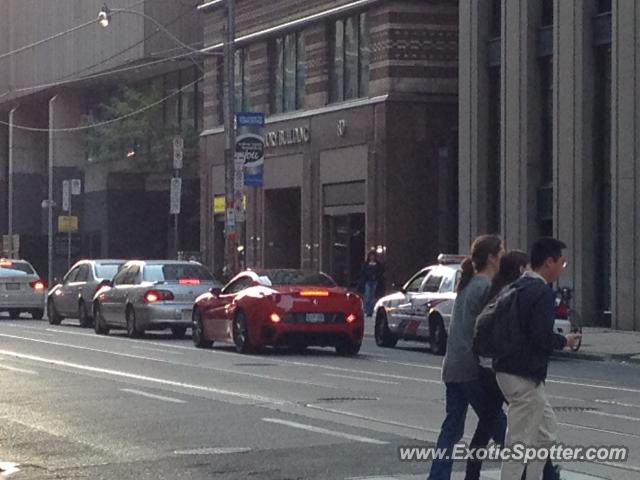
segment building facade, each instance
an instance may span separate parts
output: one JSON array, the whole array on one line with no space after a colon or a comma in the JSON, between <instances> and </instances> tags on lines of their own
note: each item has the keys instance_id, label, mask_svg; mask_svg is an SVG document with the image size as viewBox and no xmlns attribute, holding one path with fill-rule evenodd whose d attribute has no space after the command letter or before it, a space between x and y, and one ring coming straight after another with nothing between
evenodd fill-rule
<instances>
[{"instance_id":1,"label":"building facade","mask_svg":"<svg viewBox=\"0 0 640 480\"><path fill-rule=\"evenodd\" d=\"M638 205L640 198L637 182L640 167L638 131L640 100L640 77L634 69L639 57L640 4L633 0L521 0L466 0L460 2L460 200L459 243L465 247L478 232L501 231L509 248L527 248L539 235L554 235L568 243L568 267L559 284L575 288L575 306L586 325L602 325L627 330L640 330L640 253Z\"/></svg>"},{"instance_id":2,"label":"building facade","mask_svg":"<svg viewBox=\"0 0 640 480\"><path fill-rule=\"evenodd\" d=\"M196 0L176 2L170 0L134 2L119 0L107 2L111 12L110 25L102 29L97 20L104 1L44 0L4 0L0 20L0 232L20 235L20 256L30 260L43 275L47 270L48 209L42 207L51 181L54 202L54 249L53 276L61 276L67 268L68 241L71 237L71 262L82 257L164 257L175 254L169 205L169 184L174 173L171 162L171 134L191 132L193 146L185 159L182 214L180 220L180 250L199 250L199 224L198 133L202 127L202 65L199 57L181 46L177 41L200 48L202 40L202 24ZM62 182L69 179L81 180L81 195L71 195L71 213L62 211ZM79 231L70 235L58 231L58 217L66 214L78 217ZM164 135L150 136L146 126L152 126ZM101 128L88 128L89 123L108 121Z\"/></svg>"},{"instance_id":3,"label":"building facade","mask_svg":"<svg viewBox=\"0 0 640 480\"><path fill-rule=\"evenodd\" d=\"M267 113L264 187L247 188L245 258L247 266L323 269L343 285L355 285L367 249L375 248L382 252L387 269L387 286L398 284L441 252L457 249L457 5L457 1L375 0L273 0L237 0L236 110ZM201 177L201 245L214 272L220 273L224 265L224 206L216 208L224 194L224 134L222 110L222 59L205 59L206 71L216 73L205 80L205 129L202 134ZM222 42L226 11L220 2L202 2L205 46L213 49Z\"/></svg>"}]
</instances>

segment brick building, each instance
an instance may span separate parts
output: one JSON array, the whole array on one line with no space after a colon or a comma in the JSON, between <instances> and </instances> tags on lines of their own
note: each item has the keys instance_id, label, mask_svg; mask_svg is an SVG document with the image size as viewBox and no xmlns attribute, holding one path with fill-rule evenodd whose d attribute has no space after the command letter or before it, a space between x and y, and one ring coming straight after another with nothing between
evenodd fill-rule
<instances>
[{"instance_id":1,"label":"brick building","mask_svg":"<svg viewBox=\"0 0 640 480\"><path fill-rule=\"evenodd\" d=\"M264 187L247 191L246 258L247 266L319 268L333 275L343 285L355 283L367 248L375 247L385 251L388 285L402 281L424 263L434 260L438 252L457 250L457 90L458 20L457 1L385 0L237 0L236 110L267 113ZM216 197L224 197L224 135L222 109L222 59L205 59L206 72L215 72L204 83L205 107L201 147L201 244L210 265L218 274L223 266L224 213L213 207ZM219 2L203 2L199 7L204 17L204 48L219 49L223 41L224 5Z\"/></svg>"}]
</instances>

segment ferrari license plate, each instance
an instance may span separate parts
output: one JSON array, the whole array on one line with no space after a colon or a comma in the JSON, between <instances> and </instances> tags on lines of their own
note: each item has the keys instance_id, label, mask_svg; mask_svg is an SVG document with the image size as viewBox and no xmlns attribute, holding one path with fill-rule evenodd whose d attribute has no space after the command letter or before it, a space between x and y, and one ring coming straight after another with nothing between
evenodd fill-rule
<instances>
[{"instance_id":1,"label":"ferrari license plate","mask_svg":"<svg viewBox=\"0 0 640 480\"><path fill-rule=\"evenodd\" d=\"M318 313L307 313L305 319L307 323L323 323L324 321L324 314Z\"/></svg>"},{"instance_id":2,"label":"ferrari license plate","mask_svg":"<svg viewBox=\"0 0 640 480\"><path fill-rule=\"evenodd\" d=\"M21 285L19 284L21 283L7 283L6 285L6 289L9 290L20 290Z\"/></svg>"}]
</instances>

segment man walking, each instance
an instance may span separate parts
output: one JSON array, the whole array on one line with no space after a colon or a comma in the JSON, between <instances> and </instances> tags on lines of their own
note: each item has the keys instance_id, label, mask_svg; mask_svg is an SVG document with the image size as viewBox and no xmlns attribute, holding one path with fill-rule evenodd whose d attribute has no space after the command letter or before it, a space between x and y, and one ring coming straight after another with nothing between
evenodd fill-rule
<instances>
[{"instance_id":1,"label":"man walking","mask_svg":"<svg viewBox=\"0 0 640 480\"><path fill-rule=\"evenodd\" d=\"M558 425L555 414L546 396L545 385L549 358L554 349L559 349L576 344L580 338L579 334L558 335L553 332L554 319L555 293L548 284L556 282L566 265L562 251L567 246L557 239L546 237L538 240L533 244L531 254L531 271L526 273L513 284L519 289L517 294L519 325L524 335L524 341L517 353L496 359L494 365L497 381L508 403L505 446L509 447L518 443L531 447L550 447L556 442ZM525 470L527 480L541 480L545 461L535 461L525 464L513 461L504 461L502 467L500 480L520 480Z\"/></svg>"}]
</instances>

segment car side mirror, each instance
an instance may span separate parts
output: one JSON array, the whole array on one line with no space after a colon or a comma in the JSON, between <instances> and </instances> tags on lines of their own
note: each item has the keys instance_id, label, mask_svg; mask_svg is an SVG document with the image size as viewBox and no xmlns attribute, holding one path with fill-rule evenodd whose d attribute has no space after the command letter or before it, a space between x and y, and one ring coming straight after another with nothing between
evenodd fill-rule
<instances>
[{"instance_id":1,"label":"car side mirror","mask_svg":"<svg viewBox=\"0 0 640 480\"><path fill-rule=\"evenodd\" d=\"M213 296L218 297L222 293L222 289L219 287L212 287L210 290L210 292Z\"/></svg>"}]
</instances>

